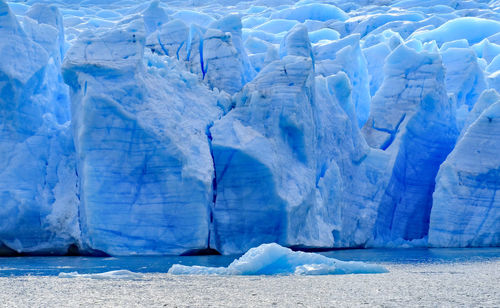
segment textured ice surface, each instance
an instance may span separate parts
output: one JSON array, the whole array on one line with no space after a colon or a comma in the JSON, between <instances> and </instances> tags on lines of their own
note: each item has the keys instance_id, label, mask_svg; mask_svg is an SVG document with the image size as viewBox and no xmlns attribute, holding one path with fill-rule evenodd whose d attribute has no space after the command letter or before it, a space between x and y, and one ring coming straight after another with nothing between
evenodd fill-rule
<instances>
[{"instance_id":1,"label":"textured ice surface","mask_svg":"<svg viewBox=\"0 0 500 308\"><path fill-rule=\"evenodd\" d=\"M180 254L210 248L225 254L242 253L267 241L298 248L391 246L442 246L498 246L498 208L494 202L500 179L494 165L499 154L494 127L480 126L484 113L495 105L500 91L500 13L498 0L484 1L338 1L239 0L142 2L136 0L0 1L0 246L4 252L61 253L77 248L84 252L120 255L139 254Z\"/></svg>"},{"instance_id":2,"label":"textured ice surface","mask_svg":"<svg viewBox=\"0 0 500 308\"><path fill-rule=\"evenodd\" d=\"M343 70L348 76L351 82L353 89L352 94L357 116L359 126L362 126L367 120L370 109L370 95L369 80L366 60L360 46L360 35L354 34L332 42L328 42L324 44L319 44L314 46L315 71L324 76L329 76Z\"/></svg>"},{"instance_id":3,"label":"textured ice surface","mask_svg":"<svg viewBox=\"0 0 500 308\"><path fill-rule=\"evenodd\" d=\"M379 205L374 233L376 238L380 238L384 241L401 238L407 240L417 239L425 237L428 231L428 219L432 205L432 193L434 189L434 179L441 163L452 149L458 134L456 127L453 110L446 94L444 79L444 70L439 53L423 51L417 51L402 43L391 53L386 60L384 69L385 73L384 82L373 99L370 117L362 130L369 145L383 150L390 154L390 179Z\"/></svg>"},{"instance_id":4,"label":"textured ice surface","mask_svg":"<svg viewBox=\"0 0 500 308\"><path fill-rule=\"evenodd\" d=\"M361 262L348 262L326 257L315 253L295 252L288 248L283 247L274 243L269 244L263 244L258 247L252 248L241 257L232 262L228 267L217 267L187 266L176 264L169 269L168 273L176 275L268 275L285 274L308 275L360 274L377 273L385 273L388 271L382 266L369 264Z\"/></svg>"},{"instance_id":5,"label":"textured ice surface","mask_svg":"<svg viewBox=\"0 0 500 308\"><path fill-rule=\"evenodd\" d=\"M500 157L498 153L500 145L500 99L495 91L491 98L495 99L494 103L484 110L480 115L467 129L452 152L441 166L436 179L436 189L433 195L433 207L430 219L429 244L433 246L460 247L499 245L500 237L500 197L498 193L500 189L499 173L500 169Z\"/></svg>"},{"instance_id":6,"label":"textured ice surface","mask_svg":"<svg viewBox=\"0 0 500 308\"><path fill-rule=\"evenodd\" d=\"M440 45L446 42L462 39L466 39L471 44L479 43L482 40L499 32L500 30L500 21L493 19L493 20L474 17L463 17L461 18L457 18L449 21L437 28L429 31L419 32L414 33L413 37L425 42L434 40Z\"/></svg>"},{"instance_id":7,"label":"textured ice surface","mask_svg":"<svg viewBox=\"0 0 500 308\"><path fill-rule=\"evenodd\" d=\"M170 64L161 60L154 54L143 55L145 32L141 22L134 20L112 30L83 34L67 53L63 69L65 80L71 88L73 119L79 176L81 182L80 197L80 216L84 244L90 248L120 255L138 252L144 254L181 253L191 249L201 249L207 246L212 196L213 165L206 131L208 126L219 114L216 96L205 87L198 83L196 77L179 69L176 63Z\"/></svg>"},{"instance_id":8,"label":"textured ice surface","mask_svg":"<svg viewBox=\"0 0 500 308\"><path fill-rule=\"evenodd\" d=\"M61 17L56 7L44 5L36 5L27 10L23 29L4 1L0 2L0 84L0 242L18 252L42 252L65 253L68 246L78 240L78 230L77 211L78 201L76 196L77 186L74 151L70 127L69 102L66 87L62 81L60 66L63 49L63 33Z\"/></svg>"},{"instance_id":9,"label":"textured ice surface","mask_svg":"<svg viewBox=\"0 0 500 308\"><path fill-rule=\"evenodd\" d=\"M328 208L330 204L317 195L316 184L319 178L314 151L316 145L315 126L315 114L313 98L314 84L310 46L305 28L296 26L287 36L282 47L284 57L269 64L235 97L235 108L220 120L215 122L211 131L217 190L217 196L214 208L214 247L226 253L239 253L265 242L277 242L284 245L333 245L332 230L333 217ZM325 186L327 196L335 187L336 176L330 172L325 181L333 181ZM311 219L315 224L303 224L303 218Z\"/></svg>"}]
</instances>

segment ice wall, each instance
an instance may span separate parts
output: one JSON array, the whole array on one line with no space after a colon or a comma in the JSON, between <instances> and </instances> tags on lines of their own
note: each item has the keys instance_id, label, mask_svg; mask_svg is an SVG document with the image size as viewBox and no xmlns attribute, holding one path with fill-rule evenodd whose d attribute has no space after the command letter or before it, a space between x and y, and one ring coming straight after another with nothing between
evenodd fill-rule
<instances>
[{"instance_id":1,"label":"ice wall","mask_svg":"<svg viewBox=\"0 0 500 308\"><path fill-rule=\"evenodd\" d=\"M500 187L499 177L500 167L500 158L498 154L500 130L500 98L497 93L495 100L477 118L467 129L452 152L441 166L436 179L436 189L433 195L433 206L430 218L429 245L436 247L467 247L490 246L498 245L500 238L500 198L498 194Z\"/></svg>"},{"instance_id":2,"label":"ice wall","mask_svg":"<svg viewBox=\"0 0 500 308\"><path fill-rule=\"evenodd\" d=\"M332 227L322 221L329 220L326 212L319 215L321 205L317 203L315 189L316 171L314 151L316 142L313 103L314 79L310 54L310 45L305 27L297 27L290 31L284 41L284 57L267 65L236 97L235 108L219 121L211 128L213 152L216 171L217 197L214 209L214 246L224 253L239 253L264 242L277 242L286 245L309 245L316 241L319 245L333 245ZM308 217L308 211L313 217L314 225L304 223L304 218Z\"/></svg>"},{"instance_id":3,"label":"ice wall","mask_svg":"<svg viewBox=\"0 0 500 308\"><path fill-rule=\"evenodd\" d=\"M443 65L439 54L425 50L417 51L402 43L386 58L384 82L373 99L371 114L363 129L364 135L369 145L383 150L391 154L390 171L391 177L379 206L374 234L383 241L398 239L410 240L423 238L427 235L435 177L440 165L453 148L458 132L456 127L453 109L446 94Z\"/></svg>"},{"instance_id":4,"label":"ice wall","mask_svg":"<svg viewBox=\"0 0 500 308\"><path fill-rule=\"evenodd\" d=\"M162 61L154 54L148 53L144 56L145 32L143 23L136 19L110 30L83 33L67 53L63 67L65 82L71 86L72 119L80 184L80 218L82 226L82 238L85 248L102 251L112 255L145 254L179 254L190 250L207 248L212 197L213 164L206 132L210 123L218 117L217 97L205 87L199 84L196 77L178 68L180 64Z\"/></svg>"},{"instance_id":5,"label":"ice wall","mask_svg":"<svg viewBox=\"0 0 500 308\"><path fill-rule=\"evenodd\" d=\"M495 203L500 179L495 165L500 152L495 123L500 87L500 12L496 1L392 1L331 1L323 4L312 1L194 1L188 6L183 1L50 1L0 2L0 252L63 254L67 251L117 255L190 253L210 248L226 254L239 253L269 241L297 248L428 246L499 246L499 210Z\"/></svg>"},{"instance_id":6,"label":"ice wall","mask_svg":"<svg viewBox=\"0 0 500 308\"><path fill-rule=\"evenodd\" d=\"M23 29L5 2L0 1L0 83L0 243L20 253L51 253L64 254L71 244L79 241L79 230L77 216L77 184L74 151L70 127L69 102L60 72L64 33L62 28L61 15L56 7L44 5L35 5L27 11Z\"/></svg>"}]
</instances>

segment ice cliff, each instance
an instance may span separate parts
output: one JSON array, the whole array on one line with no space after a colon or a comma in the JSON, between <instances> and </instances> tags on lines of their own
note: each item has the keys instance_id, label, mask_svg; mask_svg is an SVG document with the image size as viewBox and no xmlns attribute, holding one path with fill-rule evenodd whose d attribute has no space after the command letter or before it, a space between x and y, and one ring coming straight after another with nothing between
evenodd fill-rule
<instances>
[{"instance_id":1,"label":"ice cliff","mask_svg":"<svg viewBox=\"0 0 500 308\"><path fill-rule=\"evenodd\" d=\"M237 254L264 243L274 242L283 246L301 248L425 246L440 247L500 246L500 128L500 9L497 1L432 1L424 6L417 1L296 1L213 2L151 1L11 1L0 0L0 253L56 254L75 253L122 255L183 254L212 249L224 254Z\"/></svg>"},{"instance_id":2,"label":"ice cliff","mask_svg":"<svg viewBox=\"0 0 500 308\"><path fill-rule=\"evenodd\" d=\"M79 243L78 199L76 195L77 181L75 166L76 162L72 135L70 127L70 112L67 88L63 83L60 69L62 56L64 49L64 35L61 15L56 7L35 5L28 10L24 19L23 28L5 2L0 2L0 54L2 58L0 62L0 151L1 155L0 170L0 241L9 248L21 252L64 253L72 243Z\"/></svg>"},{"instance_id":3,"label":"ice cliff","mask_svg":"<svg viewBox=\"0 0 500 308\"><path fill-rule=\"evenodd\" d=\"M209 125L222 113L217 106L217 96L199 83L196 77L177 68L178 63L164 62L154 54L144 55L145 33L144 24L135 19L110 31L83 33L67 53L62 69L65 81L70 87L72 106L72 123L80 184L79 197L83 246L115 255L120 255L138 252L147 254L180 253L193 249L207 248L211 205L213 197L212 180L214 173L207 132Z\"/></svg>"}]
</instances>

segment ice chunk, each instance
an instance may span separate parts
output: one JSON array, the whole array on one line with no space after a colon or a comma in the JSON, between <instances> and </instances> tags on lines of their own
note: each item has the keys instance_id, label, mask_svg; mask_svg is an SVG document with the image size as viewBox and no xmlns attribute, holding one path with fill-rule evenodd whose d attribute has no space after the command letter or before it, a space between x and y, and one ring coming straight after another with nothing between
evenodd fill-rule
<instances>
[{"instance_id":1,"label":"ice chunk","mask_svg":"<svg viewBox=\"0 0 500 308\"><path fill-rule=\"evenodd\" d=\"M199 12L188 10L180 10L171 15L172 18L181 20L188 25L194 24L205 27L211 23L215 21L216 20L212 17L206 14Z\"/></svg>"},{"instance_id":2,"label":"ice chunk","mask_svg":"<svg viewBox=\"0 0 500 308\"><path fill-rule=\"evenodd\" d=\"M146 46L152 51L150 52L169 56L185 61L187 58L187 48L186 48L189 36L189 28L180 20L175 19L162 25L159 29L148 36L146 40Z\"/></svg>"},{"instance_id":3,"label":"ice chunk","mask_svg":"<svg viewBox=\"0 0 500 308\"><path fill-rule=\"evenodd\" d=\"M487 87L486 81L482 70L479 66L475 52L468 48L449 48L441 53L443 64L446 70L445 77L445 82L447 91L450 96L453 96L456 103L456 108L458 109L464 106L467 111L471 110L482 91ZM458 129L461 130L464 124L465 119L461 119L457 114Z\"/></svg>"},{"instance_id":4,"label":"ice chunk","mask_svg":"<svg viewBox=\"0 0 500 308\"><path fill-rule=\"evenodd\" d=\"M202 28L194 25L190 26L188 38L186 42L187 58L186 56L187 65L190 71L198 75L200 79L206 81L211 88L217 88L231 94L231 95L241 90L242 86L255 77L255 71L251 64L243 45L242 36L242 26L240 17L236 14L230 14L210 24L208 30Z\"/></svg>"},{"instance_id":5,"label":"ice chunk","mask_svg":"<svg viewBox=\"0 0 500 308\"><path fill-rule=\"evenodd\" d=\"M494 44L495 43L490 43L488 39L485 39L479 43L472 46L478 57L485 59L489 64L496 56L500 54L500 45Z\"/></svg>"},{"instance_id":6,"label":"ice chunk","mask_svg":"<svg viewBox=\"0 0 500 308\"><path fill-rule=\"evenodd\" d=\"M340 37L340 33L332 29L327 28L323 28L318 30L309 32L309 38L311 42L312 43L316 43L322 40L338 40Z\"/></svg>"},{"instance_id":7,"label":"ice chunk","mask_svg":"<svg viewBox=\"0 0 500 308\"><path fill-rule=\"evenodd\" d=\"M435 40L440 46L446 42L462 39L466 39L471 44L475 44L492 35L500 31L500 22L493 20L477 18L478 17L461 17L449 21L434 30L416 32L410 37L425 41Z\"/></svg>"},{"instance_id":8,"label":"ice chunk","mask_svg":"<svg viewBox=\"0 0 500 308\"><path fill-rule=\"evenodd\" d=\"M434 187L434 179L439 167L453 147L458 133L455 124L454 112L446 94L444 82L444 69L439 54L424 51L418 52L401 44L387 58L384 69L385 77L383 84L373 99L370 117L362 130L369 145L387 151L391 156L391 178L377 212L378 217L375 229L375 237L382 237L385 241L401 238L407 240L419 239L427 236L428 226L428 219L432 202L432 194Z\"/></svg>"},{"instance_id":9,"label":"ice chunk","mask_svg":"<svg viewBox=\"0 0 500 308\"><path fill-rule=\"evenodd\" d=\"M420 13L414 12L393 12L389 13L375 14L357 16L346 20L346 24L353 29L351 33L359 33L363 37L375 29L380 27L385 24L390 22L397 21L415 22L420 21L424 19L424 15Z\"/></svg>"},{"instance_id":10,"label":"ice chunk","mask_svg":"<svg viewBox=\"0 0 500 308\"><path fill-rule=\"evenodd\" d=\"M487 80L488 86L489 88L494 89L498 92L500 92L500 70L498 70L494 72L487 76Z\"/></svg>"},{"instance_id":11,"label":"ice chunk","mask_svg":"<svg viewBox=\"0 0 500 308\"><path fill-rule=\"evenodd\" d=\"M359 126L361 127L367 120L370 110L370 100L371 102L369 83L369 79L366 60L360 46L360 35L352 35L326 44L317 44L313 47L313 51L315 63L315 71L324 76L332 75L342 71L346 72L350 80L353 87L352 96L356 111Z\"/></svg>"},{"instance_id":12,"label":"ice chunk","mask_svg":"<svg viewBox=\"0 0 500 308\"><path fill-rule=\"evenodd\" d=\"M187 266L176 264L169 269L168 273L176 275L284 275L288 275L292 274L301 275L326 275L349 274L365 274L386 273L388 272L383 266L358 262L348 262L326 257L315 253L295 252L289 249L274 243L269 244L263 244L258 247L249 249L243 256L235 260L226 268L217 267Z\"/></svg>"},{"instance_id":13,"label":"ice chunk","mask_svg":"<svg viewBox=\"0 0 500 308\"><path fill-rule=\"evenodd\" d=\"M164 23L168 22L168 17L165 12L160 6L160 0L154 0L147 9L143 12L143 16L145 28L147 33L151 33L158 29Z\"/></svg>"},{"instance_id":14,"label":"ice chunk","mask_svg":"<svg viewBox=\"0 0 500 308\"><path fill-rule=\"evenodd\" d=\"M498 55L494 58L493 58L489 65L486 67L485 71L489 73L494 73L498 71L500 71L500 55Z\"/></svg>"},{"instance_id":15,"label":"ice chunk","mask_svg":"<svg viewBox=\"0 0 500 308\"><path fill-rule=\"evenodd\" d=\"M306 21L307 19L312 20L324 21L335 20L345 21L349 16L343 11L337 7L330 4L316 3L297 5L291 8L284 9L275 13L271 15L271 19L283 19L296 20L300 22Z\"/></svg>"},{"instance_id":16,"label":"ice chunk","mask_svg":"<svg viewBox=\"0 0 500 308\"><path fill-rule=\"evenodd\" d=\"M204 76L211 87L215 87L225 91L230 94L233 94L240 91L243 86L247 81L244 65L242 59L233 44L231 35L215 29L209 29L205 34L203 40L203 54Z\"/></svg>"},{"instance_id":17,"label":"ice chunk","mask_svg":"<svg viewBox=\"0 0 500 308\"><path fill-rule=\"evenodd\" d=\"M348 77L343 71L325 78L318 75L315 79L315 91L314 110L316 115L317 139L316 159L317 167L317 185L327 211L329 219L333 224L334 246L340 247L351 246L357 247L365 245L371 237L375 219L376 210L382 194L380 188L384 186L387 181L386 170L389 157L380 151L369 149L359 129L352 97L352 86Z\"/></svg>"},{"instance_id":18,"label":"ice chunk","mask_svg":"<svg viewBox=\"0 0 500 308\"><path fill-rule=\"evenodd\" d=\"M248 38L253 37L258 38L269 43L275 44L279 44L282 40L277 36L279 35L272 34L268 32L262 30L246 29L242 29L242 39L245 40L250 39Z\"/></svg>"},{"instance_id":19,"label":"ice chunk","mask_svg":"<svg viewBox=\"0 0 500 308\"><path fill-rule=\"evenodd\" d=\"M261 39L254 37L249 37L245 42L245 47L251 54L260 53L265 53L271 45L271 44Z\"/></svg>"},{"instance_id":20,"label":"ice chunk","mask_svg":"<svg viewBox=\"0 0 500 308\"><path fill-rule=\"evenodd\" d=\"M295 26L298 22L293 20L279 19L273 19L260 25L254 28L257 30L260 30L275 34L288 31Z\"/></svg>"},{"instance_id":21,"label":"ice chunk","mask_svg":"<svg viewBox=\"0 0 500 308\"><path fill-rule=\"evenodd\" d=\"M452 152L441 166L436 179L436 189L433 195L433 204L429 229L429 245L443 247L499 246L500 242L500 145L498 141L500 136L500 101L497 94L495 103L482 112L475 122L469 127Z\"/></svg>"},{"instance_id":22,"label":"ice chunk","mask_svg":"<svg viewBox=\"0 0 500 308\"><path fill-rule=\"evenodd\" d=\"M64 26L62 16L55 5L46 5L37 3L30 7L26 14L26 16L38 23L38 27L34 26L28 26L29 21L27 22L28 19L24 18L24 30L32 35L32 39L43 46L54 59L59 66L65 53ZM43 25L47 25L53 27L55 31L48 30L49 34ZM45 37L41 37L41 33L43 36L43 32L47 33Z\"/></svg>"},{"instance_id":23,"label":"ice chunk","mask_svg":"<svg viewBox=\"0 0 500 308\"><path fill-rule=\"evenodd\" d=\"M468 41L465 39L461 39L453 41L443 43L443 44L440 49L441 52L443 52L451 48L468 48L469 46Z\"/></svg>"},{"instance_id":24,"label":"ice chunk","mask_svg":"<svg viewBox=\"0 0 500 308\"><path fill-rule=\"evenodd\" d=\"M381 43L385 43L392 51L404 41L400 34L391 30L386 30L379 34L371 34L365 37L362 42L362 47L365 49L370 47ZM384 63L382 61L379 65Z\"/></svg>"},{"instance_id":25,"label":"ice chunk","mask_svg":"<svg viewBox=\"0 0 500 308\"><path fill-rule=\"evenodd\" d=\"M312 117L311 104L307 95L312 71L312 64L310 58L294 56L286 56L283 60L270 63L248 84L238 96L235 108L211 128L217 185L217 197L214 214L216 249L225 253L238 253L265 242L274 241L285 244L294 243L294 239L287 240L287 228L288 207L308 209L314 183L314 172L306 166L312 166L313 157L309 154L313 144Z\"/></svg>"},{"instance_id":26,"label":"ice chunk","mask_svg":"<svg viewBox=\"0 0 500 308\"><path fill-rule=\"evenodd\" d=\"M488 37L488 39L491 43L500 44L500 33L496 33Z\"/></svg>"},{"instance_id":27,"label":"ice chunk","mask_svg":"<svg viewBox=\"0 0 500 308\"><path fill-rule=\"evenodd\" d=\"M242 19L242 24L244 28L253 28L263 23L268 21L269 19L265 17L259 16L254 16L250 15L252 16L247 16Z\"/></svg>"},{"instance_id":28,"label":"ice chunk","mask_svg":"<svg viewBox=\"0 0 500 308\"><path fill-rule=\"evenodd\" d=\"M367 68L370 80L370 95L373 96L382 84L384 78L383 69L383 65L380 64L384 62L386 57L390 54L391 50L386 43L382 42L378 44L364 49L363 48L363 52L366 59L367 64Z\"/></svg>"},{"instance_id":29,"label":"ice chunk","mask_svg":"<svg viewBox=\"0 0 500 308\"><path fill-rule=\"evenodd\" d=\"M496 102L500 100L500 94L493 89L489 89L482 92L472 110L468 113L462 129L461 134L459 140L464 135L470 125L481 115L483 111Z\"/></svg>"},{"instance_id":30,"label":"ice chunk","mask_svg":"<svg viewBox=\"0 0 500 308\"><path fill-rule=\"evenodd\" d=\"M288 32L284 38L280 47L280 56L283 57L287 55L299 56L306 57L312 57L312 50L311 45L309 41L308 34L306 27L302 25L297 25Z\"/></svg>"},{"instance_id":31,"label":"ice chunk","mask_svg":"<svg viewBox=\"0 0 500 308\"><path fill-rule=\"evenodd\" d=\"M211 24L209 28L217 29L225 33L222 39L216 39L212 42L206 37L210 34L206 34L204 46L204 56L206 56L204 62L207 67L208 77L221 78L223 74L230 75L234 82L239 83L231 88L224 83L217 87L233 95L237 91L241 90L242 86L253 79L256 73L250 62L243 44L242 35L242 25L240 16L236 14L228 14L228 15ZM227 58L223 57L227 54L227 49L233 50L237 53ZM217 62L211 70L209 67L212 61ZM230 39L227 33L230 33Z\"/></svg>"},{"instance_id":32,"label":"ice chunk","mask_svg":"<svg viewBox=\"0 0 500 308\"><path fill-rule=\"evenodd\" d=\"M141 19L135 19L112 30L84 33L67 53L63 68L65 82L70 85L73 110L72 124L75 135L80 185L80 217L85 248L103 251L112 255L147 254L179 254L188 250L207 248L211 206L213 197L212 187L213 165L206 131L211 122L219 117L221 111L217 108L217 95L198 82L197 77L185 71L177 60L148 53L144 56L145 31Z\"/></svg>"},{"instance_id":33,"label":"ice chunk","mask_svg":"<svg viewBox=\"0 0 500 308\"><path fill-rule=\"evenodd\" d=\"M416 31L429 30L435 29L443 24L450 19L458 17L453 14L445 15L441 14L439 15L431 15L430 17L417 21L412 21L400 20L396 19L388 22L370 32L366 37L373 35L377 35L386 31L393 31L399 34L402 38L407 39L410 35ZM418 13L422 13L420 10ZM426 17L425 15L422 17Z\"/></svg>"}]
</instances>

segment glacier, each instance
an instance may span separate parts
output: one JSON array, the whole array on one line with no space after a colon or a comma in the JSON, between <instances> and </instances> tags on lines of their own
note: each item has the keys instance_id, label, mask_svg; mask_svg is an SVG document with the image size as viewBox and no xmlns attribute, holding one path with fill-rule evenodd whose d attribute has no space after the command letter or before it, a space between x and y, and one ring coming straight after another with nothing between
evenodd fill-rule
<instances>
[{"instance_id":1,"label":"glacier","mask_svg":"<svg viewBox=\"0 0 500 308\"><path fill-rule=\"evenodd\" d=\"M499 124L500 88L500 3L496 0L434 0L424 4L411 0L318 1L304 0L243 1L233 0L200 1L156 0L145 2L133 0L96 1L0 0L0 254L176 255L215 252L231 255L257 251L270 258L285 257L298 264L283 270L296 273L337 273L330 261L307 262L284 248L309 249L391 247L479 247L500 245L500 139ZM180 273L251 273L235 265L226 269L173 268Z\"/></svg>"}]
</instances>

